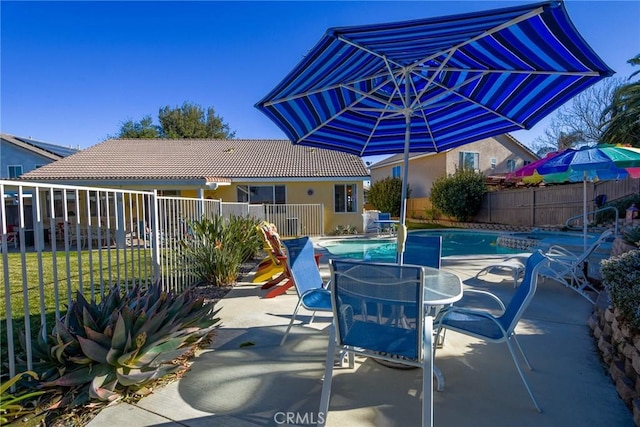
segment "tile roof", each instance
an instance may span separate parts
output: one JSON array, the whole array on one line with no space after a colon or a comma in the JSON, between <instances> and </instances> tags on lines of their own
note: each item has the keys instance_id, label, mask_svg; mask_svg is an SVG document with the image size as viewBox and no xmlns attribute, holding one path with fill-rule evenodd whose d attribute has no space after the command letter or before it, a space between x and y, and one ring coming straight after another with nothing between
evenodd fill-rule
<instances>
[{"instance_id":1,"label":"tile roof","mask_svg":"<svg viewBox=\"0 0 640 427\"><path fill-rule=\"evenodd\" d=\"M37 180L177 180L200 179L223 182L235 179L276 178L307 178L368 177L369 173L360 157L336 151L293 145L287 140L252 140L144 139L111 139L23 175L22 179Z\"/></svg>"}]
</instances>

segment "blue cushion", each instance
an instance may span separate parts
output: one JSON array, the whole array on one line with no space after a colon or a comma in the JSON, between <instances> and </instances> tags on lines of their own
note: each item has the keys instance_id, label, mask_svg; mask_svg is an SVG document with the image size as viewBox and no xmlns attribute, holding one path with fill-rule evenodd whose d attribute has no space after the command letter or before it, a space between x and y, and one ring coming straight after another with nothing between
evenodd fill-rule
<instances>
[{"instance_id":1,"label":"blue cushion","mask_svg":"<svg viewBox=\"0 0 640 427\"><path fill-rule=\"evenodd\" d=\"M302 303L304 307L311 310L315 310L332 311L331 299L331 295L329 290L323 289L313 289L306 292L301 298Z\"/></svg>"}]
</instances>

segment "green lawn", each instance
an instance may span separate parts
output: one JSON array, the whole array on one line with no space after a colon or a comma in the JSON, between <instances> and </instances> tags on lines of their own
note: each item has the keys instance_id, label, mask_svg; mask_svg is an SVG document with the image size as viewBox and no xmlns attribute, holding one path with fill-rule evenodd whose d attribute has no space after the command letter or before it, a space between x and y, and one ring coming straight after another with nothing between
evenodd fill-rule
<instances>
[{"instance_id":1,"label":"green lawn","mask_svg":"<svg viewBox=\"0 0 640 427\"><path fill-rule=\"evenodd\" d=\"M60 314L64 314L70 300L75 297L75 292L81 288L87 300L93 295L98 301L101 293L117 283L132 286L137 283L148 283L153 276L150 249L133 250L125 249L102 250L69 252L68 258L66 252L58 252L54 260L52 252L43 252L41 261L35 252L25 253L8 253L9 279L8 283L15 346L18 346L18 334L25 333L25 312L29 313L28 321L30 322L32 336L36 335L40 328L43 313L49 331L53 325L56 314L56 305L59 305ZM1 359L6 361L8 340L7 335L7 309L5 277L3 273L0 278L2 285L2 295L0 307L0 337ZM0 254L0 271L4 272L4 254ZM18 353L21 348L15 348Z\"/></svg>"}]
</instances>

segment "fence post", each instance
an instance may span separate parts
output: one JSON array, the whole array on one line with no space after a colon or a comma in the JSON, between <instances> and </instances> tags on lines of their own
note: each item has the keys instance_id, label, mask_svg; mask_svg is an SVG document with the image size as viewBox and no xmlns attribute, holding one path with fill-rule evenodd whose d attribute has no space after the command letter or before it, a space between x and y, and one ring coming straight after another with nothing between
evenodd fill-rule
<instances>
[{"instance_id":1,"label":"fence post","mask_svg":"<svg viewBox=\"0 0 640 427\"><path fill-rule=\"evenodd\" d=\"M152 228L153 232L152 241L153 242L152 247L153 273L154 283L160 282L161 274L160 255L159 246L161 242L160 237L160 232L158 210L159 209L158 202L158 191L154 189L152 197Z\"/></svg>"}]
</instances>

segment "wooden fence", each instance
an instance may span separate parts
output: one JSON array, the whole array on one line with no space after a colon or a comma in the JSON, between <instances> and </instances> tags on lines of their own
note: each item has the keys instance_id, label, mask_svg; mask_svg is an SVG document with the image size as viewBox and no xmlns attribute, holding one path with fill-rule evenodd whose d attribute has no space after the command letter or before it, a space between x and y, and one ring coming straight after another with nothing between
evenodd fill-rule
<instances>
[{"instance_id":1,"label":"wooden fence","mask_svg":"<svg viewBox=\"0 0 640 427\"><path fill-rule=\"evenodd\" d=\"M579 183L503 190L485 193L480 211L474 218L474 222L485 223L503 224L517 226L563 226L567 219L583 213L583 184ZM605 181L587 184L587 202L589 211L595 210L594 200L596 196L605 194L609 201L640 192L640 179L629 179L619 181ZM432 206L429 198L414 198L407 201L407 214L409 218L428 219L447 219L447 218L432 218Z\"/></svg>"}]
</instances>

